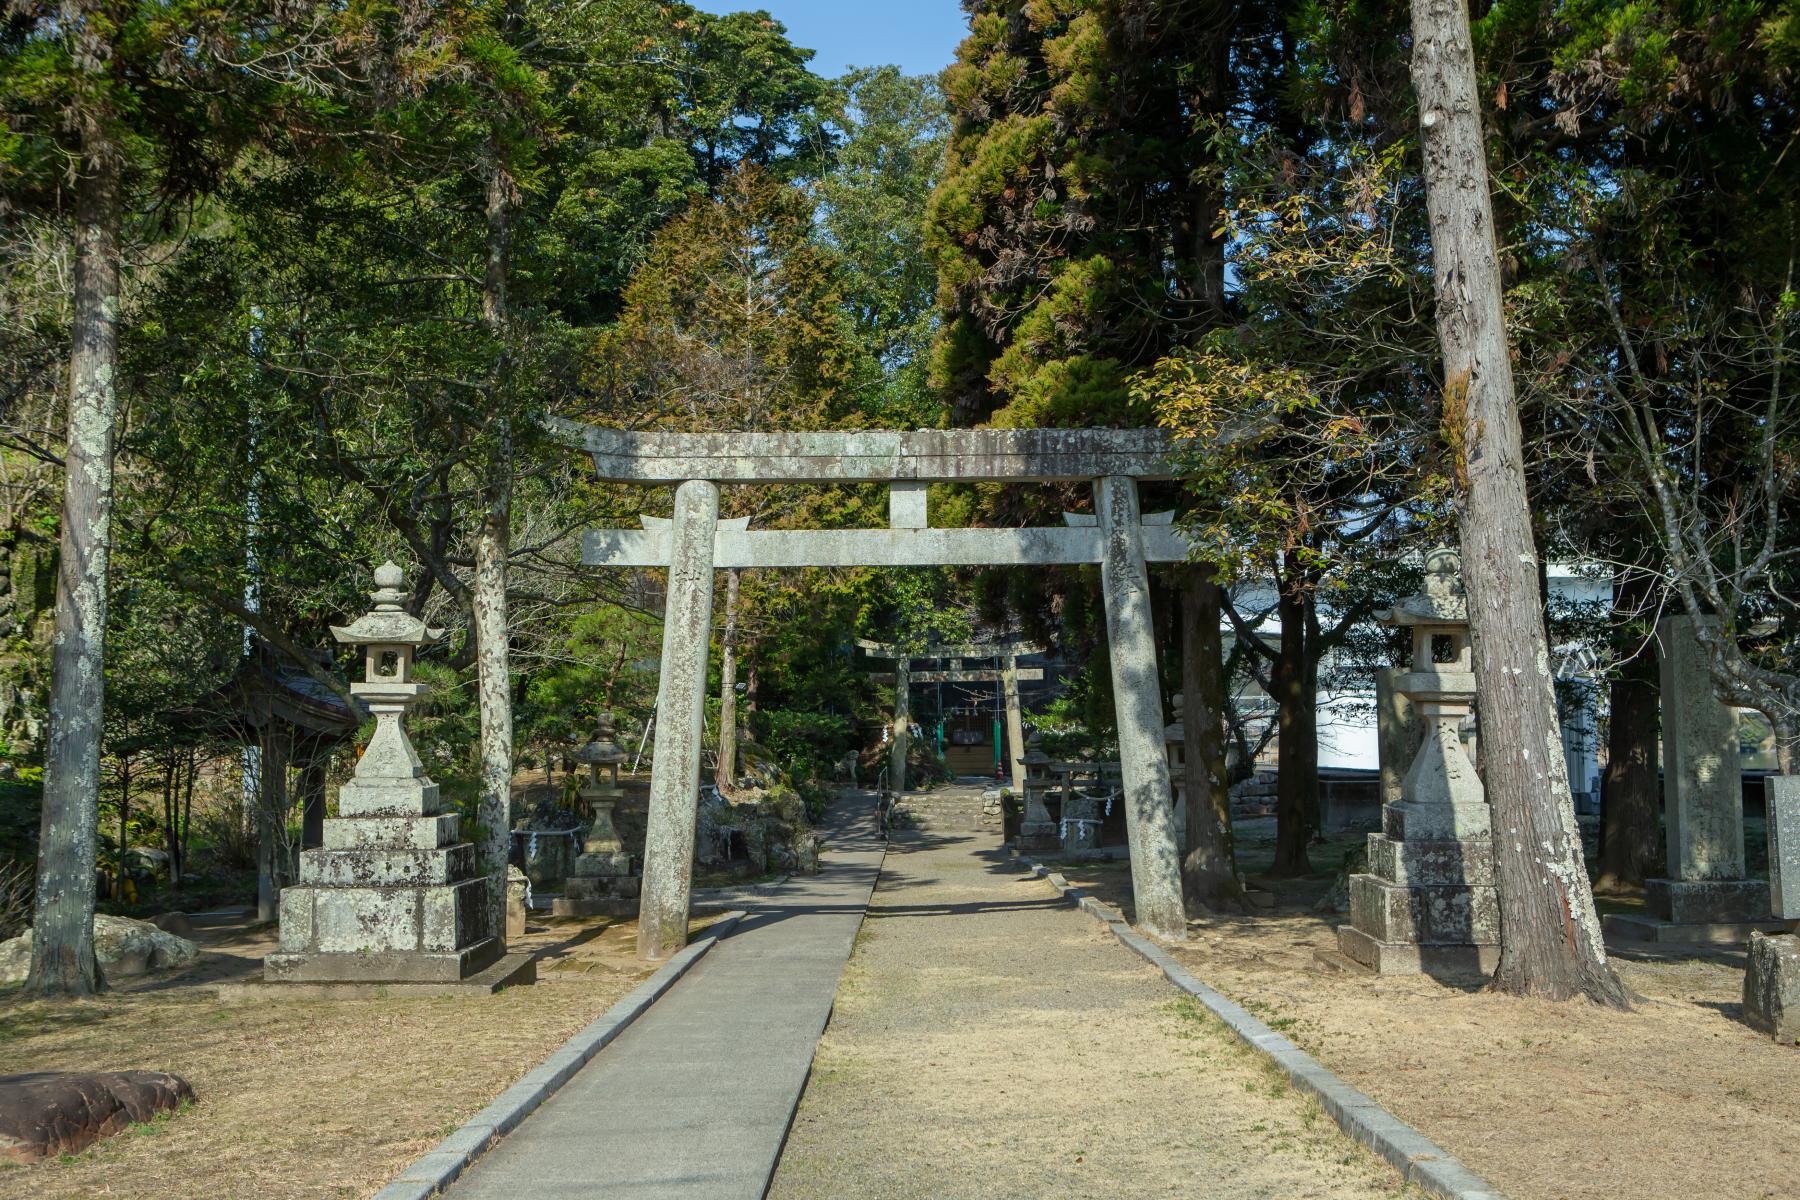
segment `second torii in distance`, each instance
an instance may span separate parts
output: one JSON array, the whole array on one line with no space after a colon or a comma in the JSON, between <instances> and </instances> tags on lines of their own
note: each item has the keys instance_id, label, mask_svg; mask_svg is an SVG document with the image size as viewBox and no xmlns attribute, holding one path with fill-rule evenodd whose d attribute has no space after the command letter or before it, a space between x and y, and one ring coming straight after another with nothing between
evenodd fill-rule
<instances>
[{"instance_id":1,"label":"second torii in distance","mask_svg":"<svg viewBox=\"0 0 1800 1200\"><path fill-rule=\"evenodd\" d=\"M1022 719L1018 682L1043 680L1042 668L1019 668L1018 658L1044 652L1043 645L1029 643L970 644L927 646L915 651L859 638L855 644L872 656L895 661L894 733L890 759L889 788L897 795L905 792L910 738L910 690L913 683L945 682L951 683L1001 682L1003 686L1012 787L1022 795L1024 781ZM965 669L960 664L967 659L1000 659L1001 667ZM948 661L948 669L912 671L912 662Z\"/></svg>"}]
</instances>

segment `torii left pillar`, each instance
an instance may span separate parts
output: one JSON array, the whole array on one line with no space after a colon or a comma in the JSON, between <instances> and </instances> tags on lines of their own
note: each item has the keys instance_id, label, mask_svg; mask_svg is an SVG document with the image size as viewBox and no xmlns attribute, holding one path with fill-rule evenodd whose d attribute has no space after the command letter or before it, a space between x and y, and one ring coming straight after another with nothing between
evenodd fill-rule
<instances>
[{"instance_id":1,"label":"torii left pillar","mask_svg":"<svg viewBox=\"0 0 1800 1200\"><path fill-rule=\"evenodd\" d=\"M676 491L656 719L657 745L654 755L646 835L638 943L640 958L664 959L686 945L697 815L696 798L699 782L713 605L715 537L718 522L719 490L714 482L690 479Z\"/></svg>"},{"instance_id":2,"label":"torii left pillar","mask_svg":"<svg viewBox=\"0 0 1800 1200\"><path fill-rule=\"evenodd\" d=\"M910 747L911 717L910 713L911 683L910 661L903 657L896 661L896 687L890 767L890 789L897 795L904 795L907 787L907 772Z\"/></svg>"}]
</instances>

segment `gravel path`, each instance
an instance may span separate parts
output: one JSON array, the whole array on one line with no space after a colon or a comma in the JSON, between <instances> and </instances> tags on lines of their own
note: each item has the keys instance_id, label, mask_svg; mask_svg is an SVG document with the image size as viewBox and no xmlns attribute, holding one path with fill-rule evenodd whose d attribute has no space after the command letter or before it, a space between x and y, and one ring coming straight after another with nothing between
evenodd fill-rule
<instances>
[{"instance_id":1,"label":"gravel path","mask_svg":"<svg viewBox=\"0 0 1800 1200\"><path fill-rule=\"evenodd\" d=\"M1346 1199L1407 1194L1392 1171L1347 1140L1309 1100L1304 1102L1211 1018L1083 914L1064 906L1051 887L1011 864L993 833L930 829L896 834L769 1194L774 1200L856 1197L1184 1196Z\"/></svg>"}]
</instances>

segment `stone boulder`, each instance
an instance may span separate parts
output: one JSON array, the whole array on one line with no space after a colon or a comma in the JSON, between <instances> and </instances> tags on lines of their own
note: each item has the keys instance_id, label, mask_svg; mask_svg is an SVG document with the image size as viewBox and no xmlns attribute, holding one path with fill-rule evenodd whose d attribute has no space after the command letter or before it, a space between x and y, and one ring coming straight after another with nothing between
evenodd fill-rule
<instances>
[{"instance_id":1,"label":"stone boulder","mask_svg":"<svg viewBox=\"0 0 1800 1200\"><path fill-rule=\"evenodd\" d=\"M196 1100L194 1090L181 1078L161 1072L134 1070L102 1073L38 1072L0 1076L0 1157L27 1164L78 1151L129 1126Z\"/></svg>"},{"instance_id":2,"label":"stone boulder","mask_svg":"<svg viewBox=\"0 0 1800 1200\"><path fill-rule=\"evenodd\" d=\"M1790 1045L1800 1041L1800 938L1790 934L1775 935L1753 932L1750 937L1743 995L1743 1013L1746 1023L1769 1034L1776 1040Z\"/></svg>"},{"instance_id":3,"label":"stone boulder","mask_svg":"<svg viewBox=\"0 0 1800 1200\"><path fill-rule=\"evenodd\" d=\"M98 913L95 918L95 950L103 976L113 980L184 968L198 962L200 949L191 941L160 929L150 922ZM32 932L28 929L19 936L0 944L0 983L19 983L25 980L29 972L32 953Z\"/></svg>"}]
</instances>

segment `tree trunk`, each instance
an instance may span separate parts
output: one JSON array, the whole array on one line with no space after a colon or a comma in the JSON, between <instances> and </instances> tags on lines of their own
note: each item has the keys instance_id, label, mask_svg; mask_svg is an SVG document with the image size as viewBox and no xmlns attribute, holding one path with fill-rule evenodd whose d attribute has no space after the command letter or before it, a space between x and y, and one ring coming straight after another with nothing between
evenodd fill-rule
<instances>
[{"instance_id":1,"label":"tree trunk","mask_svg":"<svg viewBox=\"0 0 1800 1200\"><path fill-rule=\"evenodd\" d=\"M1659 820L1658 754L1660 705L1658 664L1651 648L1642 645L1632 658L1620 664L1610 686L1608 761L1602 784L1602 839L1597 890L1610 891L1641 885L1662 859ZM1614 619L1628 628L1636 623L1650 592L1650 574L1625 568L1616 574Z\"/></svg>"},{"instance_id":2,"label":"tree trunk","mask_svg":"<svg viewBox=\"0 0 1800 1200\"><path fill-rule=\"evenodd\" d=\"M1270 872L1273 877L1297 877L1312 873L1306 850L1311 831L1308 814L1316 803L1317 773L1316 693L1310 684L1303 572L1293 551L1284 560L1278 603L1281 631L1278 655L1271 671L1278 716L1277 841L1275 859Z\"/></svg>"},{"instance_id":3,"label":"tree trunk","mask_svg":"<svg viewBox=\"0 0 1800 1200\"><path fill-rule=\"evenodd\" d=\"M729 795L735 785L737 748L737 708L736 685L737 650L737 611L740 587L740 572L734 569L726 572L726 599L724 627L721 642L720 718L717 766L715 772L715 783L723 794Z\"/></svg>"},{"instance_id":4,"label":"tree trunk","mask_svg":"<svg viewBox=\"0 0 1800 1200\"><path fill-rule=\"evenodd\" d=\"M1220 628L1220 592L1211 567L1188 567L1181 594L1184 786L1186 804L1182 874L1184 900L1190 915L1240 908L1227 788L1222 713L1224 690Z\"/></svg>"},{"instance_id":5,"label":"tree trunk","mask_svg":"<svg viewBox=\"0 0 1800 1200\"><path fill-rule=\"evenodd\" d=\"M291 734L279 719L271 715L261 732L258 804L256 812L258 841L258 921L277 921L279 912L279 894L285 882L287 814L290 808L287 775L291 752Z\"/></svg>"},{"instance_id":6,"label":"tree trunk","mask_svg":"<svg viewBox=\"0 0 1800 1200\"><path fill-rule=\"evenodd\" d=\"M163 784L163 821L164 849L168 856L170 887L172 891L178 891L181 885L180 876L179 800L181 784L181 762L172 747L165 761L166 767Z\"/></svg>"},{"instance_id":7,"label":"tree trunk","mask_svg":"<svg viewBox=\"0 0 1800 1200\"><path fill-rule=\"evenodd\" d=\"M121 755L120 761L119 821L118 825L117 852L113 881L112 898L115 902L123 903L126 898L125 889L126 859L130 798L131 760L130 755Z\"/></svg>"},{"instance_id":8,"label":"tree trunk","mask_svg":"<svg viewBox=\"0 0 1800 1200\"><path fill-rule=\"evenodd\" d=\"M507 868L511 822L511 785L514 755L507 592L507 562L510 550L513 446L509 422L503 414L495 419L486 486L486 508L476 537L472 603L478 679L479 775L478 825L482 828L477 869L486 879L488 926L495 938L504 942ZM482 318L491 336L505 338L508 321L507 294L510 229L509 182L496 153L491 147L486 159L486 243ZM504 351L495 373L496 386L505 384ZM496 395L497 410L505 403Z\"/></svg>"},{"instance_id":9,"label":"tree trunk","mask_svg":"<svg viewBox=\"0 0 1800 1200\"><path fill-rule=\"evenodd\" d=\"M1464 567L1480 706L1482 775L1492 809L1502 923L1501 961L1490 986L1506 993L1562 999L1581 994L1611 1007L1628 1008L1629 995L1608 963L1582 857L1560 736L1542 611L1537 599L1537 562L1522 457L1522 436L1510 365L1466 0L1413 0L1413 79L1418 101L1437 296L1437 321L1444 362L1443 432L1455 456Z\"/></svg>"},{"instance_id":10,"label":"tree trunk","mask_svg":"<svg viewBox=\"0 0 1800 1200\"><path fill-rule=\"evenodd\" d=\"M198 770L198 752L190 748L188 755L182 802L181 831L179 841L179 858L184 876L192 828L192 808Z\"/></svg>"},{"instance_id":11,"label":"tree trunk","mask_svg":"<svg viewBox=\"0 0 1800 1200\"><path fill-rule=\"evenodd\" d=\"M120 163L103 115L89 115L77 188L71 358L60 550L51 657L51 680L34 922L33 955L27 988L40 995L89 995L105 986L92 948L104 692L104 649L117 396L121 197ZM101 70L98 50L86 44L94 34L81 34L79 52L93 72Z\"/></svg>"},{"instance_id":12,"label":"tree trunk","mask_svg":"<svg viewBox=\"0 0 1800 1200\"><path fill-rule=\"evenodd\" d=\"M300 773L299 784L302 812L301 850L313 849L322 847L326 804L326 764L324 751L315 748Z\"/></svg>"}]
</instances>

